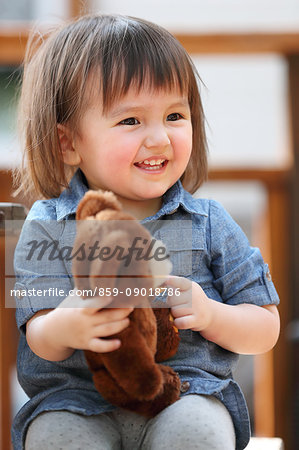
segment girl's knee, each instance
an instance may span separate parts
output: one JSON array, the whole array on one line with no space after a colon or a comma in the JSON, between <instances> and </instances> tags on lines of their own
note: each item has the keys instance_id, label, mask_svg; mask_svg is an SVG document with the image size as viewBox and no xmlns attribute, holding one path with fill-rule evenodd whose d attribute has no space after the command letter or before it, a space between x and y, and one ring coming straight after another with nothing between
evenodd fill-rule
<instances>
[{"instance_id":1,"label":"girl's knee","mask_svg":"<svg viewBox=\"0 0 299 450\"><path fill-rule=\"evenodd\" d=\"M71 450L84 450L87 448L90 450L101 450L116 449L120 448L120 436L108 417L104 415L94 416L85 416L65 411L53 411L49 412L45 412L36 417L30 425L27 432L25 444L25 450L62 450L66 449Z\"/></svg>"},{"instance_id":2,"label":"girl's knee","mask_svg":"<svg viewBox=\"0 0 299 450\"><path fill-rule=\"evenodd\" d=\"M170 426L167 433L160 430L155 436L151 448L157 450L167 449L171 448L175 450L183 449L188 450L194 449L207 450L235 450L235 436L234 432L231 428L225 429L223 426L217 427L217 423L213 423L210 421L205 421L201 422L196 420L187 420L184 418L180 424L176 423L173 427Z\"/></svg>"},{"instance_id":3,"label":"girl's knee","mask_svg":"<svg viewBox=\"0 0 299 450\"><path fill-rule=\"evenodd\" d=\"M171 448L176 449L227 450L235 450L235 435L233 423L227 410L216 398L197 395L190 395L188 399L185 397L169 407L157 416L152 423L147 432L147 436L145 441L148 445L143 448L150 449L165 450Z\"/></svg>"}]
</instances>

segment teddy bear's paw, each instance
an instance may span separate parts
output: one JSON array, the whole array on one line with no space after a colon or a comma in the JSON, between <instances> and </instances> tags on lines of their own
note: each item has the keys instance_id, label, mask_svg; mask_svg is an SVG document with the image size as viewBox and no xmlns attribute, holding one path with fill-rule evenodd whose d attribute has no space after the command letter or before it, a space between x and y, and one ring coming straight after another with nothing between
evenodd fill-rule
<instances>
[{"instance_id":1,"label":"teddy bear's paw","mask_svg":"<svg viewBox=\"0 0 299 450\"><path fill-rule=\"evenodd\" d=\"M155 356L156 362L160 362L165 361L175 355L179 346L180 338L178 331L174 325L174 321L169 308L161 307L154 307L154 312L157 322L157 350Z\"/></svg>"},{"instance_id":2,"label":"teddy bear's paw","mask_svg":"<svg viewBox=\"0 0 299 450\"><path fill-rule=\"evenodd\" d=\"M129 385L124 386L123 380L120 381L120 383L124 389L138 401L149 401L156 397L163 390L163 386L164 378L159 365L155 364L149 368L142 368L142 370L135 372L128 381Z\"/></svg>"},{"instance_id":3,"label":"teddy bear's paw","mask_svg":"<svg viewBox=\"0 0 299 450\"><path fill-rule=\"evenodd\" d=\"M164 381L161 392L152 400L147 402L141 402L137 405L135 405L135 411L145 416L150 418L155 416L167 407L179 400L180 394L180 380L178 374L171 369L171 368L167 366L159 365Z\"/></svg>"},{"instance_id":4,"label":"teddy bear's paw","mask_svg":"<svg viewBox=\"0 0 299 450\"><path fill-rule=\"evenodd\" d=\"M179 376L178 375L172 368L168 366L161 365L158 367L160 367L163 377L163 387L164 391L167 390L167 391L172 398L176 399L179 397L180 393L180 389L181 385Z\"/></svg>"}]
</instances>

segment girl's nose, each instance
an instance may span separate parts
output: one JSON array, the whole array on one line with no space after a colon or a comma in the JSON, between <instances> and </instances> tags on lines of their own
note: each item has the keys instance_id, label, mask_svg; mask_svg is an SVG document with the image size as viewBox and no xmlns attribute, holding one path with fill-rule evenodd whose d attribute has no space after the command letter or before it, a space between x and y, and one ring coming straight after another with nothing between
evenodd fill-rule
<instances>
[{"instance_id":1,"label":"girl's nose","mask_svg":"<svg viewBox=\"0 0 299 450\"><path fill-rule=\"evenodd\" d=\"M148 131L144 144L146 148L162 148L166 147L171 144L170 143L170 139L168 135L167 130L163 127L153 127Z\"/></svg>"}]
</instances>

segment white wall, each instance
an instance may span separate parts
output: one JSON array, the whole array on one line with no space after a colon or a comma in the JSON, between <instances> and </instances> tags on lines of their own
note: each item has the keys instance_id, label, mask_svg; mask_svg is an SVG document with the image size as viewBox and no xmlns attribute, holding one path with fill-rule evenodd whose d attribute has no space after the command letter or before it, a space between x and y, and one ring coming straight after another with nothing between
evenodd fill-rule
<instances>
[{"instance_id":1,"label":"white wall","mask_svg":"<svg viewBox=\"0 0 299 450\"><path fill-rule=\"evenodd\" d=\"M63 18L67 18L69 14L69 1L63 0L32 0L33 6L34 18L40 21L54 22Z\"/></svg>"},{"instance_id":2,"label":"white wall","mask_svg":"<svg viewBox=\"0 0 299 450\"><path fill-rule=\"evenodd\" d=\"M229 166L276 167L288 164L290 157L290 145L288 131L287 78L287 68L283 59L275 55L251 56L195 57L194 59L199 73L206 87L201 88L204 107L208 123L207 131L210 153L210 165L215 166Z\"/></svg>"},{"instance_id":3,"label":"white wall","mask_svg":"<svg viewBox=\"0 0 299 450\"><path fill-rule=\"evenodd\" d=\"M298 0L183 0L90 0L91 7L94 10L110 13L115 13L126 14L146 18L165 26L172 30L195 31L246 30L287 30L294 29L298 30L299 26L299 4Z\"/></svg>"},{"instance_id":4,"label":"white wall","mask_svg":"<svg viewBox=\"0 0 299 450\"><path fill-rule=\"evenodd\" d=\"M63 18L67 17L69 13L69 0L0 0L0 20L19 20L23 21L28 20L34 20L52 22L56 22Z\"/></svg>"}]
</instances>

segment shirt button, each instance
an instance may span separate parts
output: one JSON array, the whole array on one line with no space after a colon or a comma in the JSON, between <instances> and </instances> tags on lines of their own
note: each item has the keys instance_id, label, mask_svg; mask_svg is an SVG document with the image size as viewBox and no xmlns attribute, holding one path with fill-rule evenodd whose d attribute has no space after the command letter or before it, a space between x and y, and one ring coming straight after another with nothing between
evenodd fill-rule
<instances>
[{"instance_id":1,"label":"shirt button","mask_svg":"<svg viewBox=\"0 0 299 450\"><path fill-rule=\"evenodd\" d=\"M270 271L269 270L266 274L266 277L269 282L270 280L271 282L272 278Z\"/></svg>"},{"instance_id":2,"label":"shirt button","mask_svg":"<svg viewBox=\"0 0 299 450\"><path fill-rule=\"evenodd\" d=\"M188 391L190 387L190 383L188 381L184 381L181 383L180 392L183 393L184 393Z\"/></svg>"}]
</instances>

